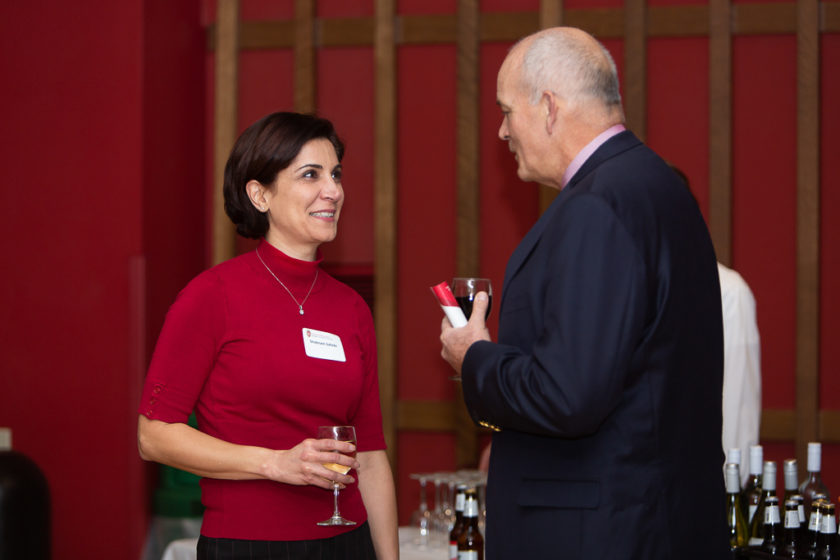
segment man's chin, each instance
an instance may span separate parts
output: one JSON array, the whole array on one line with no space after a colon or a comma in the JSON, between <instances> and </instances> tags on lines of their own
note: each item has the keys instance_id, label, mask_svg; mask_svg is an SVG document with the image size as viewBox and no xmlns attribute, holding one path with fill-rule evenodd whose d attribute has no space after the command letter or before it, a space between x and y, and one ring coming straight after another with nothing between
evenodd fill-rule
<instances>
[{"instance_id":1,"label":"man's chin","mask_svg":"<svg viewBox=\"0 0 840 560\"><path fill-rule=\"evenodd\" d=\"M520 180L524 182L530 182L534 180L530 173L520 165L517 170L517 175Z\"/></svg>"}]
</instances>

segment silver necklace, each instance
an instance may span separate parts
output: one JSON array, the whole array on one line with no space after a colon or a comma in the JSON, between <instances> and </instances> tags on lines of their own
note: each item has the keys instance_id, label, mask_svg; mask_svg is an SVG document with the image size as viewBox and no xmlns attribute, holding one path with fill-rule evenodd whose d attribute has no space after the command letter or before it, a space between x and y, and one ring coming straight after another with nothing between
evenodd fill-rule
<instances>
[{"instance_id":1,"label":"silver necklace","mask_svg":"<svg viewBox=\"0 0 840 560\"><path fill-rule=\"evenodd\" d=\"M255 251L260 261L273 278L283 287L292 299L299 308L299 314L304 316L304 311L303 306L307 300L313 289L318 277L318 269L316 268L315 276L308 292L301 302L298 302L292 293L288 288L273 272L263 260L257 247Z\"/></svg>"}]
</instances>

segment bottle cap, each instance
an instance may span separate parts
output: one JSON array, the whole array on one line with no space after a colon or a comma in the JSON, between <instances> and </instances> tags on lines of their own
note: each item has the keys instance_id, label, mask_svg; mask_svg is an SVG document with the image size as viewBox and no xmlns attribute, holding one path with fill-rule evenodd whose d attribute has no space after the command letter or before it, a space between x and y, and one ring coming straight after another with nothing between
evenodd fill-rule
<instances>
[{"instance_id":1,"label":"bottle cap","mask_svg":"<svg viewBox=\"0 0 840 560\"><path fill-rule=\"evenodd\" d=\"M741 462L741 448L732 448L728 450L727 459L727 463L734 463L739 465L740 468Z\"/></svg>"},{"instance_id":2,"label":"bottle cap","mask_svg":"<svg viewBox=\"0 0 840 560\"><path fill-rule=\"evenodd\" d=\"M808 472L819 472L821 468L821 444L818 442L809 442L807 450L807 468Z\"/></svg>"},{"instance_id":3,"label":"bottle cap","mask_svg":"<svg viewBox=\"0 0 840 560\"><path fill-rule=\"evenodd\" d=\"M798 487L797 477L798 479L798 471L796 459L786 459L783 466L784 472L784 482L786 490L796 490Z\"/></svg>"},{"instance_id":4,"label":"bottle cap","mask_svg":"<svg viewBox=\"0 0 840 560\"><path fill-rule=\"evenodd\" d=\"M755 446L750 446L750 474L757 475L762 474L763 450L762 446L758 445L753 445Z\"/></svg>"},{"instance_id":5,"label":"bottle cap","mask_svg":"<svg viewBox=\"0 0 840 560\"><path fill-rule=\"evenodd\" d=\"M729 462L725 466L725 478L726 492L730 494L737 493L740 491L740 477L738 464Z\"/></svg>"},{"instance_id":6,"label":"bottle cap","mask_svg":"<svg viewBox=\"0 0 840 560\"><path fill-rule=\"evenodd\" d=\"M0 430L0 451L10 451L12 448L12 432L11 428L3 427Z\"/></svg>"},{"instance_id":7,"label":"bottle cap","mask_svg":"<svg viewBox=\"0 0 840 560\"><path fill-rule=\"evenodd\" d=\"M763 465L763 471L762 486L763 490L776 490L776 479L777 469L775 461L765 461Z\"/></svg>"}]
</instances>

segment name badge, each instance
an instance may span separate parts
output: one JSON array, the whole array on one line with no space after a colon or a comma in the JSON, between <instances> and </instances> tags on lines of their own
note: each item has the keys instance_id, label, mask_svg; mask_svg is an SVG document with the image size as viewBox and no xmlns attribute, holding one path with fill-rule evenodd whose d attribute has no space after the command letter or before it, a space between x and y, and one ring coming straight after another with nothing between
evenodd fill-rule
<instances>
[{"instance_id":1,"label":"name badge","mask_svg":"<svg viewBox=\"0 0 840 560\"><path fill-rule=\"evenodd\" d=\"M346 361L342 343L339 336L326 332L303 327L302 332L305 350L306 355L312 358L323 359L342 362Z\"/></svg>"}]
</instances>

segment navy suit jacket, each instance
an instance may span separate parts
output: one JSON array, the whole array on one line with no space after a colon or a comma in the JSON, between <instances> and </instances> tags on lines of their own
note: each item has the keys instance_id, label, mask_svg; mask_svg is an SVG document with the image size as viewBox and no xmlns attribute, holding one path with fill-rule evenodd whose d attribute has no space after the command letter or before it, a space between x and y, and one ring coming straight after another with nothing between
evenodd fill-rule
<instances>
[{"instance_id":1,"label":"navy suit jacket","mask_svg":"<svg viewBox=\"0 0 840 560\"><path fill-rule=\"evenodd\" d=\"M705 223L693 198L665 162L627 130L609 139L588 159L520 243L508 262L500 308L498 343L475 342L466 353L462 371L465 403L475 422L500 428L493 438L487 493L486 547L488 560L515 558L616 559L720 559L729 557L724 510L723 455L721 446L722 336L721 303L715 255Z\"/></svg>"}]
</instances>

